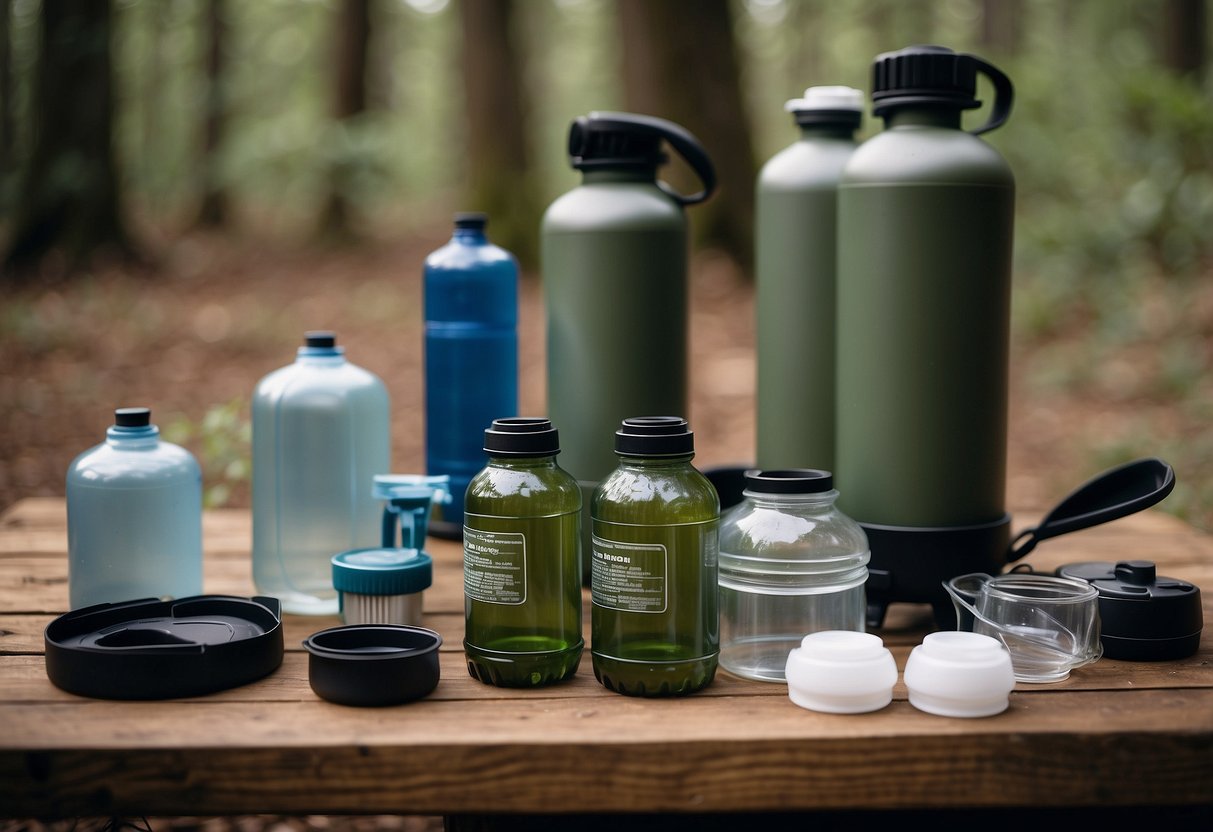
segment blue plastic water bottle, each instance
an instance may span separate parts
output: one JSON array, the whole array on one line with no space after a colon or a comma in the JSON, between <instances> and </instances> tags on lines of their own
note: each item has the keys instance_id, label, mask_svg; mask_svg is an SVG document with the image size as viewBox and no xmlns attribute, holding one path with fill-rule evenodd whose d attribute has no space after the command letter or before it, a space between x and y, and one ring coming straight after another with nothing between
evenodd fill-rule
<instances>
[{"instance_id":1,"label":"blue plastic water bottle","mask_svg":"<svg viewBox=\"0 0 1213 832\"><path fill-rule=\"evenodd\" d=\"M147 407L117 408L114 425L108 428L105 442L78 455L67 470L66 487L69 563L69 592L71 608L149 598L181 598L202 594L202 479L199 465L189 450L161 440Z\"/></svg>"},{"instance_id":2,"label":"blue plastic water bottle","mask_svg":"<svg viewBox=\"0 0 1213 832\"><path fill-rule=\"evenodd\" d=\"M441 509L441 525L435 524L436 535L442 527L461 529L465 491L470 481L484 465L483 429L495 419L518 415L518 264L513 254L489 242L484 231L488 220L484 213L456 213L452 240L426 257L424 271L426 465L428 475L449 475L452 501Z\"/></svg>"},{"instance_id":3,"label":"blue plastic water bottle","mask_svg":"<svg viewBox=\"0 0 1213 832\"><path fill-rule=\"evenodd\" d=\"M294 363L272 372L259 381L252 400L252 557L254 582L259 593L279 598L283 612L297 614L337 614L339 597L331 582L331 557L341 551L379 545L381 504L373 492L373 476L390 472L390 400L385 385L374 373L348 362L332 331L308 332Z\"/></svg>"}]
</instances>

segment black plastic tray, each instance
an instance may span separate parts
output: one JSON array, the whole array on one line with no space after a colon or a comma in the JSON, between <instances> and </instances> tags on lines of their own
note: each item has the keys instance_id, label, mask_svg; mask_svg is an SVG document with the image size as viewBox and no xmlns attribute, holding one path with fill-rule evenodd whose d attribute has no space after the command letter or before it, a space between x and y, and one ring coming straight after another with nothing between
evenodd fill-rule
<instances>
[{"instance_id":1,"label":"black plastic tray","mask_svg":"<svg viewBox=\"0 0 1213 832\"><path fill-rule=\"evenodd\" d=\"M281 665L284 650L279 601L275 598L204 595L166 601L152 598L91 606L70 612L52 621L45 630L46 668L50 680L61 689L79 695L102 699L151 700L202 695L243 685L269 675Z\"/></svg>"}]
</instances>

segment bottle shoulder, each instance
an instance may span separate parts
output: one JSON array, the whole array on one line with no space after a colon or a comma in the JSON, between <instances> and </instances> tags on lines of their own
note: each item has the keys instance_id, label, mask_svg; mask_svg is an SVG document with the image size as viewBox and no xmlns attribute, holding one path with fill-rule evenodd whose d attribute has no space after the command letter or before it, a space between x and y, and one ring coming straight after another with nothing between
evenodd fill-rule
<instances>
[{"instance_id":1,"label":"bottle shoulder","mask_svg":"<svg viewBox=\"0 0 1213 832\"><path fill-rule=\"evenodd\" d=\"M516 258L511 252L490 242L475 244L453 241L429 254L424 261L424 268L427 273L463 272L470 270L484 270L505 276L518 271L518 263Z\"/></svg>"},{"instance_id":2,"label":"bottle shoulder","mask_svg":"<svg viewBox=\"0 0 1213 832\"><path fill-rule=\"evenodd\" d=\"M637 515L644 516L644 522L677 523L682 522L697 522L719 518L720 514L719 496L714 486L703 474L691 465L672 467L643 467L621 466L608 475L595 489L592 499L592 512L594 517L603 520L623 522L637 522Z\"/></svg>"},{"instance_id":3,"label":"bottle shoulder","mask_svg":"<svg viewBox=\"0 0 1213 832\"><path fill-rule=\"evenodd\" d=\"M66 478L69 487L75 485L94 487L144 487L154 485L165 485L180 481L192 482L201 480L200 464L189 450L173 443L160 440L125 447L105 442L88 449L76 456L68 467Z\"/></svg>"},{"instance_id":4,"label":"bottle shoulder","mask_svg":"<svg viewBox=\"0 0 1213 832\"><path fill-rule=\"evenodd\" d=\"M576 480L566 471L558 466L546 467L521 467L488 465L471 479L465 494L465 512L493 514L516 514L520 516L535 516L580 511L582 506L582 492Z\"/></svg>"},{"instance_id":5,"label":"bottle shoulder","mask_svg":"<svg viewBox=\"0 0 1213 832\"><path fill-rule=\"evenodd\" d=\"M946 184L1014 187L1014 176L1008 163L998 150L979 137L957 129L915 125L887 130L872 137L859 146L848 160L842 172L841 183L844 187L880 184Z\"/></svg>"},{"instance_id":6,"label":"bottle shoulder","mask_svg":"<svg viewBox=\"0 0 1213 832\"><path fill-rule=\"evenodd\" d=\"M721 549L739 554L795 556L810 552L826 555L862 554L869 550L867 534L857 522L834 507L779 506L757 505L747 500L729 509L721 519Z\"/></svg>"},{"instance_id":7,"label":"bottle shoulder","mask_svg":"<svg viewBox=\"0 0 1213 832\"><path fill-rule=\"evenodd\" d=\"M255 387L253 403L259 405L288 398L306 398L321 394L360 398L386 405L388 398L386 386L377 374L346 361L339 363L312 363L298 362L275 370L263 377Z\"/></svg>"},{"instance_id":8,"label":"bottle shoulder","mask_svg":"<svg viewBox=\"0 0 1213 832\"><path fill-rule=\"evenodd\" d=\"M556 198L548 207L543 216L541 226L543 234L573 233L587 231L684 229L686 220L682 206L652 183L622 182L585 183Z\"/></svg>"},{"instance_id":9,"label":"bottle shoulder","mask_svg":"<svg viewBox=\"0 0 1213 832\"><path fill-rule=\"evenodd\" d=\"M802 139L785 148L774 155L764 164L759 173L757 182L760 193L775 193L785 191L796 191L812 188L831 189L835 187L845 165L857 147L857 142L834 138L822 139Z\"/></svg>"}]
</instances>

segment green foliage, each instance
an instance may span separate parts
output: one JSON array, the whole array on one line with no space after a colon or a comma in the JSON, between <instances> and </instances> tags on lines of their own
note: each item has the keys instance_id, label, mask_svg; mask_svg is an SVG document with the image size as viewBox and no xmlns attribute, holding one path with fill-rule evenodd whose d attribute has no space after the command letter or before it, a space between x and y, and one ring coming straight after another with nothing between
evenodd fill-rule
<instances>
[{"instance_id":1,"label":"green foliage","mask_svg":"<svg viewBox=\"0 0 1213 832\"><path fill-rule=\"evenodd\" d=\"M246 416L248 402L238 397L226 403L210 407L198 423L179 416L165 427L163 434L168 441L190 447L195 453L203 469L204 503L205 508L221 507L228 504L237 489L246 488L251 481L251 425Z\"/></svg>"}]
</instances>

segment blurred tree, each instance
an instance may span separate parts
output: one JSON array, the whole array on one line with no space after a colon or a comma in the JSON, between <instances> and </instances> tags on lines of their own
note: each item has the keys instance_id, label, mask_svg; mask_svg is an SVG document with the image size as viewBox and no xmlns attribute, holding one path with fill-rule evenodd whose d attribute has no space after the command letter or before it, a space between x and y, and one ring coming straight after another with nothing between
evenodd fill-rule
<instances>
[{"instance_id":1,"label":"blurred tree","mask_svg":"<svg viewBox=\"0 0 1213 832\"><path fill-rule=\"evenodd\" d=\"M16 275L32 273L51 253L61 253L60 270L66 275L86 267L95 256L138 257L123 220L113 141L113 86L110 45L112 8L109 0L43 0L39 10L41 30L33 103L33 149L18 196L13 234L3 263L5 273Z\"/></svg>"},{"instance_id":2,"label":"blurred tree","mask_svg":"<svg viewBox=\"0 0 1213 832\"><path fill-rule=\"evenodd\" d=\"M531 273L537 265L538 228L541 211L535 172L531 166L527 130L529 111L524 87L522 64L513 40L514 0L459 0L459 14L462 33L461 61L466 119L466 209L488 213L492 241L515 254L524 273Z\"/></svg>"},{"instance_id":3,"label":"blurred tree","mask_svg":"<svg viewBox=\"0 0 1213 832\"><path fill-rule=\"evenodd\" d=\"M1162 58L1164 65L1179 75L1185 75L1199 78L1204 71L1207 58L1207 0L1166 0L1163 21L1164 32Z\"/></svg>"},{"instance_id":4,"label":"blurred tree","mask_svg":"<svg viewBox=\"0 0 1213 832\"><path fill-rule=\"evenodd\" d=\"M1026 26L1024 18L1026 11L1024 0L982 0L980 16L980 42L983 48L998 56L1013 56L1020 50Z\"/></svg>"},{"instance_id":5,"label":"blurred tree","mask_svg":"<svg viewBox=\"0 0 1213 832\"><path fill-rule=\"evenodd\" d=\"M691 4L675 0L621 0L617 5L622 36L625 101L629 111L657 116L678 123L696 135L712 158L719 180L719 193L708 203L695 209L692 224L698 244L722 249L749 274L752 269L754 186L757 168L752 145L749 120L742 95L730 0L699 0Z\"/></svg>"},{"instance_id":6,"label":"blurred tree","mask_svg":"<svg viewBox=\"0 0 1213 832\"><path fill-rule=\"evenodd\" d=\"M15 144L13 91L11 24L11 0L0 0L0 174L7 172L13 165L13 155Z\"/></svg>"},{"instance_id":7,"label":"blurred tree","mask_svg":"<svg viewBox=\"0 0 1213 832\"><path fill-rule=\"evenodd\" d=\"M366 81L371 31L370 0L340 0L334 46L335 85L333 89L333 115L339 126L356 118L367 110L367 86ZM348 240L355 236L349 193L351 189L351 163L340 148L330 167L330 189L320 218L320 236L337 241Z\"/></svg>"},{"instance_id":8,"label":"blurred tree","mask_svg":"<svg viewBox=\"0 0 1213 832\"><path fill-rule=\"evenodd\" d=\"M201 169L201 188L203 196L196 223L199 227L216 228L224 226L228 218L228 194L222 183L219 171L219 155L226 127L226 104L224 66L224 53L227 36L227 10L225 0L207 0L205 15L206 34L205 45L206 106L204 118Z\"/></svg>"}]
</instances>

